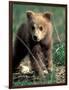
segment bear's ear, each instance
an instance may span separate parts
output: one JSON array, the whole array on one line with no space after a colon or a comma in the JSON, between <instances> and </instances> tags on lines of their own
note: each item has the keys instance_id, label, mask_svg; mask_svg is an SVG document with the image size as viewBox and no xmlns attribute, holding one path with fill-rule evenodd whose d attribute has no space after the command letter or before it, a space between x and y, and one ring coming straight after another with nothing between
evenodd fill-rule
<instances>
[{"instance_id":1,"label":"bear's ear","mask_svg":"<svg viewBox=\"0 0 69 90\"><path fill-rule=\"evenodd\" d=\"M43 15L43 17L48 18L46 19L51 20L51 16L54 14L50 12L45 12Z\"/></svg>"},{"instance_id":2,"label":"bear's ear","mask_svg":"<svg viewBox=\"0 0 69 90\"><path fill-rule=\"evenodd\" d=\"M33 11L27 11L26 14L27 14L27 18L30 19L31 19L34 13Z\"/></svg>"}]
</instances>

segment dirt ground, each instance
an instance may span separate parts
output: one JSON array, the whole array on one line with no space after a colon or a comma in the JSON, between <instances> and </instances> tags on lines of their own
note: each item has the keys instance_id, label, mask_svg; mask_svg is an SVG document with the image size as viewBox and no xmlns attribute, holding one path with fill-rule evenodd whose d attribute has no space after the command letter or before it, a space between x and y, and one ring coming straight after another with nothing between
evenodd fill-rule
<instances>
[{"instance_id":1,"label":"dirt ground","mask_svg":"<svg viewBox=\"0 0 69 90\"><path fill-rule=\"evenodd\" d=\"M39 78L36 78L33 73L29 74L29 75L23 75L19 73L15 73L13 74L13 81L14 83L13 83L13 86L16 82L25 82L26 81L26 82L33 82L34 83L34 80L36 84L38 82L39 83L40 81L39 81ZM55 71L54 71L55 73L54 74L55 74L55 85L56 83L65 83L65 80L66 78L65 78L65 66L58 66L58 67L55 67ZM51 81L51 78L48 77L49 79L46 79L44 83L50 84L50 83L47 83L48 82L51 81L51 85L53 83L54 79L52 78L52 81ZM51 74L50 74L51 77ZM43 83L42 81L41 81ZM54 77L54 76L53 77Z\"/></svg>"},{"instance_id":2,"label":"dirt ground","mask_svg":"<svg viewBox=\"0 0 69 90\"><path fill-rule=\"evenodd\" d=\"M65 67L63 66L58 66L60 67L56 67L56 83L65 83Z\"/></svg>"}]
</instances>

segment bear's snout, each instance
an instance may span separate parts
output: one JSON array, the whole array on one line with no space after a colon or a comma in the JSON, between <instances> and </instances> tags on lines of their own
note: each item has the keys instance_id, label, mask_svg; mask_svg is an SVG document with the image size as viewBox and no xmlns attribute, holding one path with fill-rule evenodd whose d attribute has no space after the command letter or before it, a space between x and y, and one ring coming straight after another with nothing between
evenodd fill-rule
<instances>
[{"instance_id":1,"label":"bear's snout","mask_svg":"<svg viewBox=\"0 0 69 90\"><path fill-rule=\"evenodd\" d=\"M33 38L34 41L37 41L37 36L34 35Z\"/></svg>"}]
</instances>

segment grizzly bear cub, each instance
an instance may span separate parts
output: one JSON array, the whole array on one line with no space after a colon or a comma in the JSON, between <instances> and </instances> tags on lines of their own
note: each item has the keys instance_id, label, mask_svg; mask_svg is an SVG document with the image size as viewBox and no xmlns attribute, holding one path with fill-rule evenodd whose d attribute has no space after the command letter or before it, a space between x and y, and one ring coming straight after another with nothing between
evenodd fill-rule
<instances>
[{"instance_id":1,"label":"grizzly bear cub","mask_svg":"<svg viewBox=\"0 0 69 90\"><path fill-rule=\"evenodd\" d=\"M51 17L51 13L47 12L43 13L36 13L32 11L27 11L27 20L26 24L22 24L19 29L16 35L16 38L14 44L15 42L14 47L13 63L13 71L17 71L16 70L19 65L22 59L23 60L25 61L25 57L28 55L29 57L29 61L30 59L31 64L30 64L35 71L36 73L37 71L38 75L44 75L44 74L49 72L47 71L52 71L53 67L52 56L52 49L51 51L52 47L52 26ZM26 70L24 69L24 71L25 73L29 71L29 70L30 69L26 69L29 68L27 65L27 68L25 66ZM32 55L30 54L31 51ZM25 68L23 66L21 67ZM27 60L26 63L28 62ZM30 50L30 52L28 51ZM28 49L29 47L29 50Z\"/></svg>"}]
</instances>

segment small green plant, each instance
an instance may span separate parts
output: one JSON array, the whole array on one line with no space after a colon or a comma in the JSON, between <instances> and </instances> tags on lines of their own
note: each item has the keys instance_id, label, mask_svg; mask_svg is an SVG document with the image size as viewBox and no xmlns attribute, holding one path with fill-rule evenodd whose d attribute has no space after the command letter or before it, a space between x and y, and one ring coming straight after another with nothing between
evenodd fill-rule
<instances>
[{"instance_id":1,"label":"small green plant","mask_svg":"<svg viewBox=\"0 0 69 90\"><path fill-rule=\"evenodd\" d=\"M53 54L53 59L55 64L58 65L65 65L65 48L64 43L62 43L54 45Z\"/></svg>"}]
</instances>

